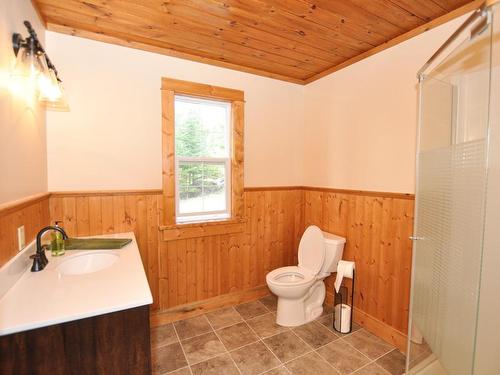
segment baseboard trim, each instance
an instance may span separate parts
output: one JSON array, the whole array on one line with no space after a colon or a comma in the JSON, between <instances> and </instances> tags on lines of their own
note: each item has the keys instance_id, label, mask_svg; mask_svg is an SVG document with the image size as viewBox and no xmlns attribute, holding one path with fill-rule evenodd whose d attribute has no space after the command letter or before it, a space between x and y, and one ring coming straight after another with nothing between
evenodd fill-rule
<instances>
[{"instance_id":1,"label":"baseboard trim","mask_svg":"<svg viewBox=\"0 0 500 375\"><path fill-rule=\"evenodd\" d=\"M362 326L369 331L375 334L396 347L402 352L406 352L407 342L407 335L394 328L379 320L359 309L355 308L354 311L354 321Z\"/></svg>"},{"instance_id":2,"label":"baseboard trim","mask_svg":"<svg viewBox=\"0 0 500 375\"><path fill-rule=\"evenodd\" d=\"M166 310L154 312L151 313L150 320L151 327L154 327L173 322L179 320L194 317L212 311L250 301L258 299L270 294L270 292L266 285L262 285L254 288L222 295L199 301L174 307Z\"/></svg>"},{"instance_id":3,"label":"baseboard trim","mask_svg":"<svg viewBox=\"0 0 500 375\"><path fill-rule=\"evenodd\" d=\"M407 342L407 335L391 326L383 322L361 310L355 307L354 312L353 320L364 328L398 348L401 352L406 352ZM326 300L326 304L333 305L333 293L327 293Z\"/></svg>"}]
</instances>

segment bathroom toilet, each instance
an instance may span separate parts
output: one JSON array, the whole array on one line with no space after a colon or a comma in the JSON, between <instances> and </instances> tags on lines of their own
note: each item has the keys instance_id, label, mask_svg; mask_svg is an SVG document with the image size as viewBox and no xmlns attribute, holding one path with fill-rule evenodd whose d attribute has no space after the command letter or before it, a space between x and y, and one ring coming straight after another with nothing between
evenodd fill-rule
<instances>
[{"instance_id":1,"label":"bathroom toilet","mask_svg":"<svg viewBox=\"0 0 500 375\"><path fill-rule=\"evenodd\" d=\"M300 241L298 252L298 265L278 268L266 274L266 281L269 288L278 298L277 317L277 324L288 327L301 325L313 320L322 314L324 301L326 293L324 279L337 270L337 265L342 256L346 239L329 233L323 232L316 226L309 226L304 233Z\"/></svg>"}]
</instances>

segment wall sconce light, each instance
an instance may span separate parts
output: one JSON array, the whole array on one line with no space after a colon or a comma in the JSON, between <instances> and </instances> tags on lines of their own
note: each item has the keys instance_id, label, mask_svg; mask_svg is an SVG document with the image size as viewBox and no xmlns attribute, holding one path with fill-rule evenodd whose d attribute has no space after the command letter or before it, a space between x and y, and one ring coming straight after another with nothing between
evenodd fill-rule
<instances>
[{"instance_id":1,"label":"wall sconce light","mask_svg":"<svg viewBox=\"0 0 500 375\"><path fill-rule=\"evenodd\" d=\"M12 85L14 89L26 85L38 93L38 99L48 110L69 111L69 107L65 98L62 82L55 67L46 53L29 21L23 21L28 31L29 35L25 40L19 33L14 33L12 39L14 52L16 56L16 60L11 77L13 81Z\"/></svg>"}]
</instances>

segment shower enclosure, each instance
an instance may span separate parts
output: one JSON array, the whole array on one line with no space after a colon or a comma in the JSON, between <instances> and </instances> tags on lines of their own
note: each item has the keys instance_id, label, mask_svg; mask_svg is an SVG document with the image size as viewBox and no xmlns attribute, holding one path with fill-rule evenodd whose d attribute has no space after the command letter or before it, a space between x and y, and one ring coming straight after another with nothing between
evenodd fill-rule
<instances>
[{"instance_id":1,"label":"shower enclosure","mask_svg":"<svg viewBox=\"0 0 500 375\"><path fill-rule=\"evenodd\" d=\"M500 220L500 63L500 26L495 18L500 5L486 4L470 16L467 20L429 60L418 74L420 101L417 165L416 211L414 233L411 303L406 374L444 374L457 375L476 374L481 375L500 374Z\"/></svg>"}]
</instances>

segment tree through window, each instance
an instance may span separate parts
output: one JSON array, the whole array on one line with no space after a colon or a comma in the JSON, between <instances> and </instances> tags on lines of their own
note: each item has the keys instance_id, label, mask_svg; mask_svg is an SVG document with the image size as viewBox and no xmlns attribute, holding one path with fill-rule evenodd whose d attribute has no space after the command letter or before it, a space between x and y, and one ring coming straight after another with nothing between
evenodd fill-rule
<instances>
[{"instance_id":1,"label":"tree through window","mask_svg":"<svg viewBox=\"0 0 500 375\"><path fill-rule=\"evenodd\" d=\"M177 222L196 221L203 219L217 219L230 217L231 189L231 141L231 103L223 101L209 100L180 95L175 95L175 147L176 187L176 212Z\"/></svg>"}]
</instances>

